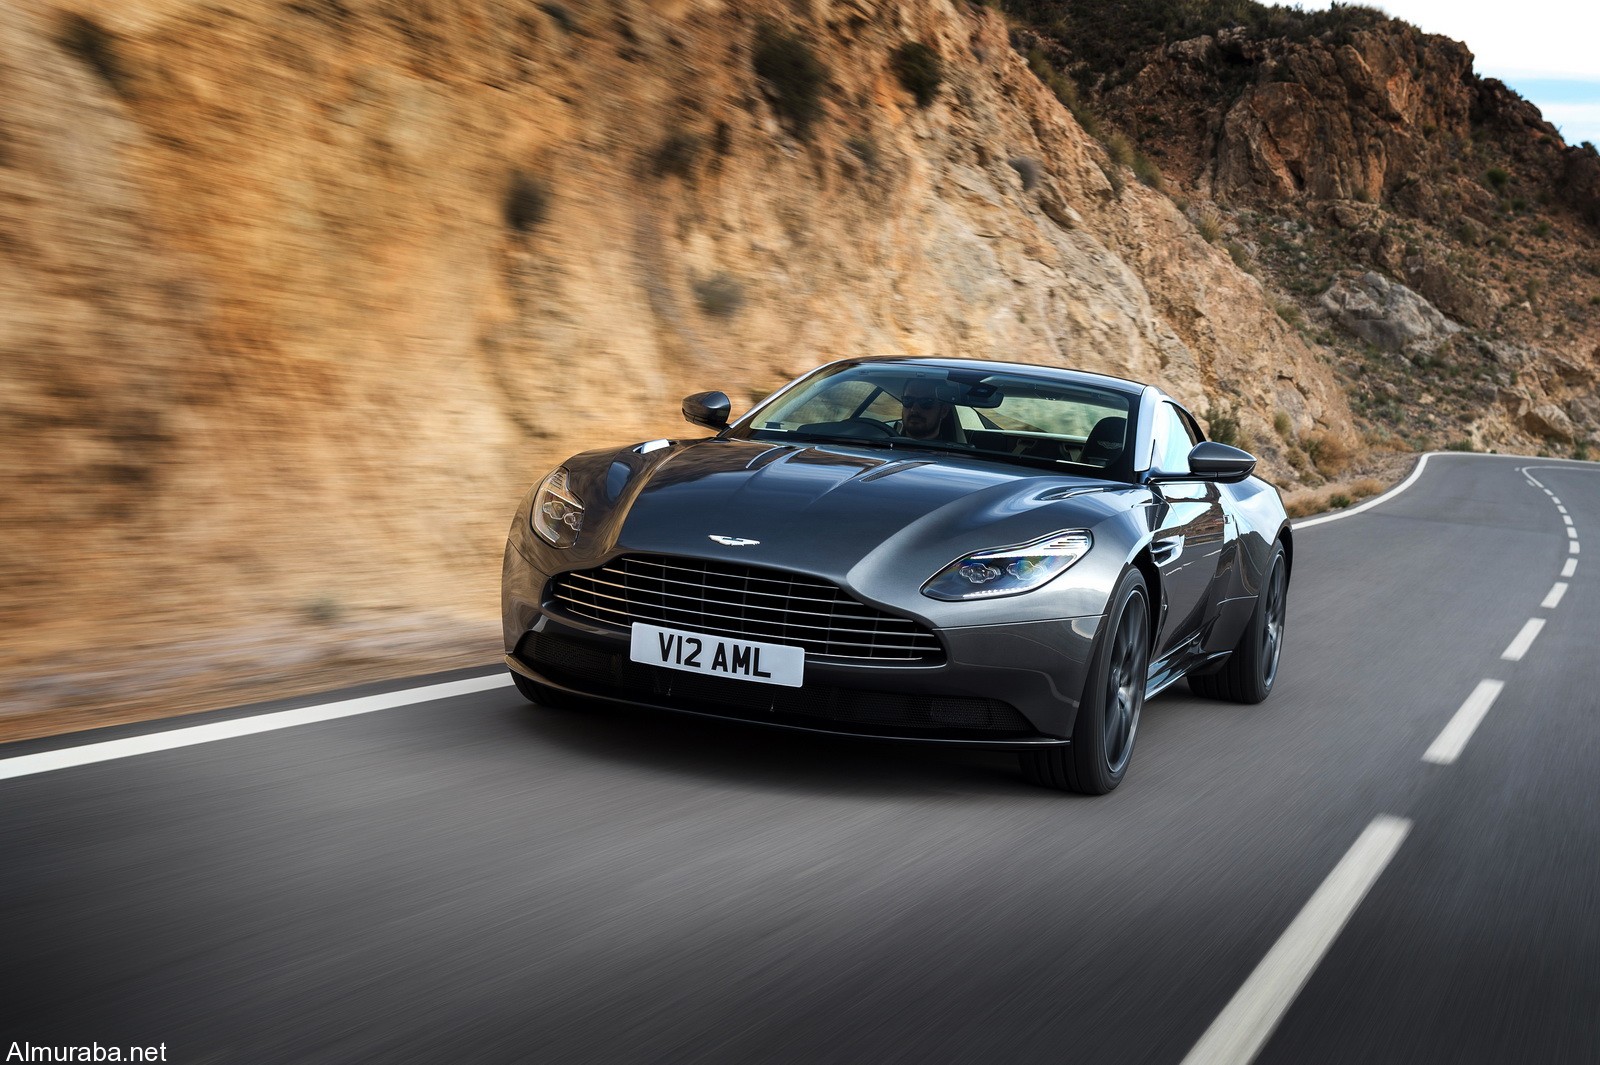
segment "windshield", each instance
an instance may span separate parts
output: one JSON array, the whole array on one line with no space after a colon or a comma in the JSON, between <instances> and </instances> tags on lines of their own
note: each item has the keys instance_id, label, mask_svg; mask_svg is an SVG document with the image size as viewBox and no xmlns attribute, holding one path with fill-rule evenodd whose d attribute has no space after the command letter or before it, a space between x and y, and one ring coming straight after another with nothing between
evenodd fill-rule
<instances>
[{"instance_id":1,"label":"windshield","mask_svg":"<svg viewBox=\"0 0 1600 1065\"><path fill-rule=\"evenodd\" d=\"M843 441L895 448L923 447L967 452L1033 464L1059 465L1077 473L1127 480L1127 442L1133 396L1122 391L1013 372L887 363L845 365L816 377L754 409L730 434L737 437L798 442Z\"/></svg>"}]
</instances>

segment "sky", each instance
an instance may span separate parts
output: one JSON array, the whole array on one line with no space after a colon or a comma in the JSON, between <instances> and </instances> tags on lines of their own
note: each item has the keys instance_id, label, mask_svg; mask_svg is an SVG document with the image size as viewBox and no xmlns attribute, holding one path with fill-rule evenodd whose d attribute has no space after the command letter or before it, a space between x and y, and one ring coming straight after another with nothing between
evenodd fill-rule
<instances>
[{"instance_id":1,"label":"sky","mask_svg":"<svg viewBox=\"0 0 1600 1065\"><path fill-rule=\"evenodd\" d=\"M1540 109L1545 119L1558 127L1569 145L1587 140L1600 146L1600 3L1595 0L1517 0L1513 3L1479 0L1363 0L1368 4L1413 24L1425 32L1444 35L1464 42L1475 55L1475 70L1481 75L1500 79ZM1304 3L1305 8L1325 8L1325 3Z\"/></svg>"}]
</instances>

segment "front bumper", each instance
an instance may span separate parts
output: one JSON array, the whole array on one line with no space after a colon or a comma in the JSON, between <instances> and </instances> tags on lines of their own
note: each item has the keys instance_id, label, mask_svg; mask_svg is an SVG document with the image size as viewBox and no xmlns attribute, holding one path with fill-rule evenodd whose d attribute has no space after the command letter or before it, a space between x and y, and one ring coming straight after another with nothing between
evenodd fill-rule
<instances>
[{"instance_id":1,"label":"front bumper","mask_svg":"<svg viewBox=\"0 0 1600 1065\"><path fill-rule=\"evenodd\" d=\"M946 659L938 665L863 664L807 659L805 686L790 688L673 670L630 661L628 632L574 616L546 598L547 575L515 549L508 549L503 575L502 606L507 667L555 691L671 710L842 735L1013 749L1063 743L1070 737L1100 617L937 628Z\"/></svg>"}]
</instances>

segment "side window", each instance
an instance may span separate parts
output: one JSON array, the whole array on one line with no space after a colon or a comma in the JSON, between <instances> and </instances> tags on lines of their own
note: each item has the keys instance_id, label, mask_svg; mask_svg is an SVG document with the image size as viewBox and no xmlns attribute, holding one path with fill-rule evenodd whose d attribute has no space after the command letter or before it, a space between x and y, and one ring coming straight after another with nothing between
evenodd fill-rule
<instances>
[{"instance_id":1,"label":"side window","mask_svg":"<svg viewBox=\"0 0 1600 1065\"><path fill-rule=\"evenodd\" d=\"M1154 467L1164 473L1188 473L1189 469L1187 455L1197 442L1175 406L1168 402L1163 402L1156 414L1154 429Z\"/></svg>"}]
</instances>

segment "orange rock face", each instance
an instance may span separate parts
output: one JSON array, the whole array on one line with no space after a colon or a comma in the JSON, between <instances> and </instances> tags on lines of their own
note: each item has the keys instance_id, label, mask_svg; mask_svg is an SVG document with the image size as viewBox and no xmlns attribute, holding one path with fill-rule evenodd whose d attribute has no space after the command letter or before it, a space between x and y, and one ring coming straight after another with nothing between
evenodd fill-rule
<instances>
[{"instance_id":1,"label":"orange rock face","mask_svg":"<svg viewBox=\"0 0 1600 1065\"><path fill-rule=\"evenodd\" d=\"M0 426L6 445L0 504L6 550L0 563L0 702L25 709L111 704L206 662L263 678L325 661L330 644L416 668L445 661L420 634L450 633L453 653L493 657L500 544L515 501L552 463L573 450L689 431L675 413L682 393L720 386L741 405L820 361L857 354L924 353L1042 361L1158 381L1203 412L1215 398L1237 404L1246 426L1267 436L1275 409L1341 433L1351 424L1342 394L1311 348L1270 309L1260 283L1202 238L1164 195L1107 176L1115 167L1011 49L999 15L952 0L817 4L802 18L784 3L409 3L141 0L69 5L27 0L0 11ZM816 119L801 137L751 63L763 18L804 43L828 72ZM1316 171L1315 125L1240 158L1241 171L1277 183L1388 180ZM891 52L916 39L940 54L944 81L923 110L892 75ZM1239 121L1243 143L1281 129L1296 100L1288 86L1251 103ZM88 662L133 664L91 683ZM1032 159L1036 181L1026 189L1016 159Z\"/></svg>"}]
</instances>

